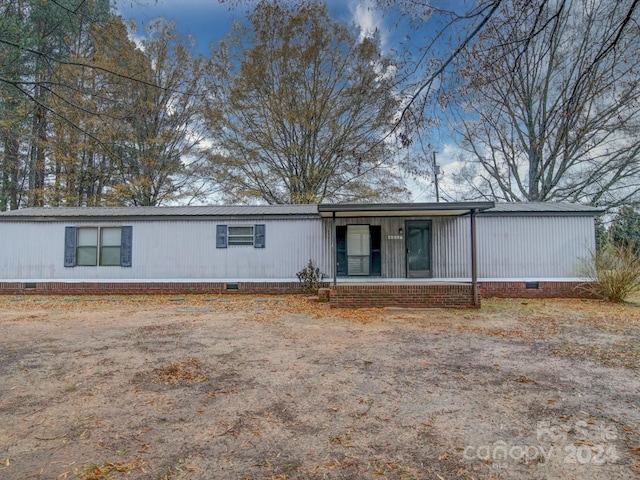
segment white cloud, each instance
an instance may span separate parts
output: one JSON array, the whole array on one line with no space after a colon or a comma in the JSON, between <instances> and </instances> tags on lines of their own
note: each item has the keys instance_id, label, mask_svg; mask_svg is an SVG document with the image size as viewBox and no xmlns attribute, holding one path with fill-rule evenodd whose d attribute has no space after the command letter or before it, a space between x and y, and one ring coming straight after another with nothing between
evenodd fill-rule
<instances>
[{"instance_id":1,"label":"white cloud","mask_svg":"<svg viewBox=\"0 0 640 480\"><path fill-rule=\"evenodd\" d=\"M129 32L129 39L135 43L136 47L140 50L144 52L145 50L144 42L146 39L146 37L142 35L136 34Z\"/></svg>"},{"instance_id":2,"label":"white cloud","mask_svg":"<svg viewBox=\"0 0 640 480\"><path fill-rule=\"evenodd\" d=\"M353 21L360 29L360 38L362 39L373 36L376 32L379 34L382 45L382 49L385 50L387 37L385 31L382 13L371 0L350 1L349 8Z\"/></svg>"},{"instance_id":3,"label":"white cloud","mask_svg":"<svg viewBox=\"0 0 640 480\"><path fill-rule=\"evenodd\" d=\"M465 197L465 193L469 190L469 186L465 184L461 184L455 180L455 177L460 174L465 167L468 167L468 163L463 160L465 153L461 148L454 143L445 143L439 147L436 156L436 162L440 169L440 173L438 177L439 190L441 201L461 200ZM418 202L436 202L435 184L431 170L430 161L428 165L424 165L425 171L423 175L416 178L409 174L405 179L407 186L411 192L413 201Z\"/></svg>"}]
</instances>

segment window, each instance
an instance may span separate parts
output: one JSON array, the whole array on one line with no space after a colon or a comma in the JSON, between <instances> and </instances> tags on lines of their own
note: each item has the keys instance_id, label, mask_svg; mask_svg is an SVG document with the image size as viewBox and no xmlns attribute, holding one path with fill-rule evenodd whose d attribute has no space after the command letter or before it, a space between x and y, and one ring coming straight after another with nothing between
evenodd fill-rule
<instances>
[{"instance_id":1,"label":"window","mask_svg":"<svg viewBox=\"0 0 640 480\"><path fill-rule=\"evenodd\" d=\"M370 238L368 225L349 225L347 228L347 249L348 275L369 275L370 259Z\"/></svg>"},{"instance_id":2,"label":"window","mask_svg":"<svg viewBox=\"0 0 640 480\"><path fill-rule=\"evenodd\" d=\"M336 226L336 233L337 276L381 276L381 226L367 225L349 225L347 226Z\"/></svg>"},{"instance_id":3,"label":"window","mask_svg":"<svg viewBox=\"0 0 640 480\"><path fill-rule=\"evenodd\" d=\"M122 227L65 227L65 267L86 266L114 266L131 267L132 241L132 227L127 225Z\"/></svg>"},{"instance_id":4,"label":"window","mask_svg":"<svg viewBox=\"0 0 640 480\"><path fill-rule=\"evenodd\" d=\"M110 227L108 228L101 228L100 233L101 233L100 250L100 266L120 266L121 248L121 228L117 227L116 228Z\"/></svg>"},{"instance_id":5,"label":"window","mask_svg":"<svg viewBox=\"0 0 640 480\"><path fill-rule=\"evenodd\" d=\"M236 245L253 246L254 242L254 226L228 226L228 245L232 246Z\"/></svg>"},{"instance_id":6,"label":"window","mask_svg":"<svg viewBox=\"0 0 640 480\"><path fill-rule=\"evenodd\" d=\"M83 266L120 266L121 254L121 227L105 227L101 228L93 227L82 227L77 229L76 265Z\"/></svg>"},{"instance_id":7,"label":"window","mask_svg":"<svg viewBox=\"0 0 640 480\"><path fill-rule=\"evenodd\" d=\"M98 228L77 228L77 235L76 260L76 265L81 266L93 266L97 265Z\"/></svg>"},{"instance_id":8,"label":"window","mask_svg":"<svg viewBox=\"0 0 640 480\"><path fill-rule=\"evenodd\" d=\"M265 248L265 238L266 228L264 224L258 224L254 225L216 225L216 248L226 248L229 246L252 246L255 248Z\"/></svg>"}]
</instances>

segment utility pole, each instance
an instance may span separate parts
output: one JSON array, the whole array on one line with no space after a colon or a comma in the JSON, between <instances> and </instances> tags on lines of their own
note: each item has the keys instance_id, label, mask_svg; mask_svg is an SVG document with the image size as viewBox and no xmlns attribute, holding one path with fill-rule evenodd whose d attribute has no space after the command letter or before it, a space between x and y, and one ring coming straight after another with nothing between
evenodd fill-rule
<instances>
[{"instance_id":1,"label":"utility pole","mask_svg":"<svg viewBox=\"0 0 640 480\"><path fill-rule=\"evenodd\" d=\"M433 166L434 178L436 197L436 202L438 203L440 202L439 189L438 180L438 176L440 173L440 168L437 164L436 161L436 153L437 152L433 151Z\"/></svg>"}]
</instances>

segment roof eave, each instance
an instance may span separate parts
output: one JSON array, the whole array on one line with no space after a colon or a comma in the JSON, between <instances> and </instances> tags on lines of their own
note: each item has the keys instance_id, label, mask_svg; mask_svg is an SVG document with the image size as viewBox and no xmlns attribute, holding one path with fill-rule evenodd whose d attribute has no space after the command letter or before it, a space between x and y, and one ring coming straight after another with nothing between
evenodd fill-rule
<instances>
[{"instance_id":1,"label":"roof eave","mask_svg":"<svg viewBox=\"0 0 640 480\"><path fill-rule=\"evenodd\" d=\"M306 213L293 213L289 214L279 214L213 215L102 215L80 215L74 216L70 215L38 216L20 216L16 215L8 216L0 216L0 222L90 222L94 223L101 222L106 222L157 221L210 221L243 220L259 219L263 218L300 219L318 218L318 214Z\"/></svg>"},{"instance_id":2,"label":"roof eave","mask_svg":"<svg viewBox=\"0 0 640 480\"><path fill-rule=\"evenodd\" d=\"M482 216L546 216L544 217L560 216L564 217L569 216L588 216L592 217L605 214L605 210L597 209L591 210L559 210L553 211L549 210L545 211L522 211L524 210L516 211L484 211L479 214Z\"/></svg>"},{"instance_id":3,"label":"roof eave","mask_svg":"<svg viewBox=\"0 0 640 480\"><path fill-rule=\"evenodd\" d=\"M368 217L373 216L386 217L427 216L458 216L467 214L474 210L480 212L495 206L495 202L444 202L440 203L407 203L385 204L320 204L317 209L322 217Z\"/></svg>"}]
</instances>

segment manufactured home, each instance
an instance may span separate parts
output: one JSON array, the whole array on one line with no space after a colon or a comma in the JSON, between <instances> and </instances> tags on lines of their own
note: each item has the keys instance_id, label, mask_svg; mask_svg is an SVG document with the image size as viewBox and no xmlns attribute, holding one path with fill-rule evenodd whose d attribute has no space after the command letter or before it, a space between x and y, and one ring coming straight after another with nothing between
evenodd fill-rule
<instances>
[{"instance_id":1,"label":"manufactured home","mask_svg":"<svg viewBox=\"0 0 640 480\"><path fill-rule=\"evenodd\" d=\"M457 202L453 203L287 205L259 206L30 208L0 213L0 293L130 293L245 292L282 293L299 291L297 273L312 259L322 271L331 290L331 304L348 306L385 305L426 306L478 306L480 296L578 296L582 267L595 248L594 217L602 212L596 208L568 204L530 203Z\"/></svg>"}]
</instances>

